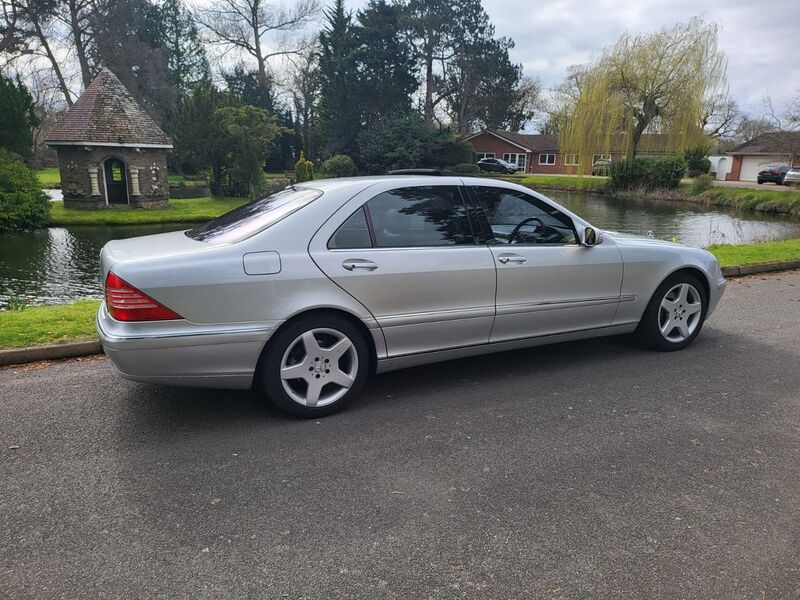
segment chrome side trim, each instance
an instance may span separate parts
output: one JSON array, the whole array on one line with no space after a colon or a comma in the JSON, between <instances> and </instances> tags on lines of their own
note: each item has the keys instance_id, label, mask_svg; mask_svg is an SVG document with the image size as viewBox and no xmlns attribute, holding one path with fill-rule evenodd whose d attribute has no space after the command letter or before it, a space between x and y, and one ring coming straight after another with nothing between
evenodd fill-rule
<instances>
[{"instance_id":1,"label":"chrome side trim","mask_svg":"<svg viewBox=\"0 0 800 600\"><path fill-rule=\"evenodd\" d=\"M634 332L639 322L630 322L605 327L555 334L490 343L425 353L411 354L379 360L376 366L376 373L382 373L420 365L498 352L596 337L619 335Z\"/></svg>"},{"instance_id":2,"label":"chrome side trim","mask_svg":"<svg viewBox=\"0 0 800 600\"><path fill-rule=\"evenodd\" d=\"M506 315L567 308L573 308L595 306L617 303L622 300L618 297L605 297L603 298L577 299L548 301L529 303L523 303L500 305L497 306L497 316Z\"/></svg>"},{"instance_id":3,"label":"chrome side trim","mask_svg":"<svg viewBox=\"0 0 800 600\"><path fill-rule=\"evenodd\" d=\"M399 314L382 316L378 316L377 319L381 327L393 327L426 323L468 319L472 318L491 317L495 315L495 306L483 306L481 307L476 307L420 312Z\"/></svg>"}]
</instances>

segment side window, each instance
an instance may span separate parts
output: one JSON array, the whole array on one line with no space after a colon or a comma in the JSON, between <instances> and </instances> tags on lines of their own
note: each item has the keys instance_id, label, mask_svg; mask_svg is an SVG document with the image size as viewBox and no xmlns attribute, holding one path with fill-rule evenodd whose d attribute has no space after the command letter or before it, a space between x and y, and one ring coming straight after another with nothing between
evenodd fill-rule
<instances>
[{"instance_id":1,"label":"side window","mask_svg":"<svg viewBox=\"0 0 800 600\"><path fill-rule=\"evenodd\" d=\"M495 243L502 244L532 245L539 244L577 244L578 242L571 219L553 207L529 195L513 190L489 187L473 187L476 195L489 223Z\"/></svg>"},{"instance_id":2,"label":"side window","mask_svg":"<svg viewBox=\"0 0 800 600\"><path fill-rule=\"evenodd\" d=\"M474 240L467 212L458 188L453 186L431 186L402 188L382 193L368 201L366 205L367 214L373 229L376 247L446 246L472 244Z\"/></svg>"},{"instance_id":3,"label":"side window","mask_svg":"<svg viewBox=\"0 0 800 600\"><path fill-rule=\"evenodd\" d=\"M370 248L372 244L364 207L362 206L342 224L330 239L328 243L328 249L351 249Z\"/></svg>"}]
</instances>

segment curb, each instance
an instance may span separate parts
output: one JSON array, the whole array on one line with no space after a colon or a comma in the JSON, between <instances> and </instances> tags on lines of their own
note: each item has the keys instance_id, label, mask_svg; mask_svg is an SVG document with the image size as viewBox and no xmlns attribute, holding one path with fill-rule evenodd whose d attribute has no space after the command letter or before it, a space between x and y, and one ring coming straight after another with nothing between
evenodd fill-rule
<instances>
[{"instance_id":1,"label":"curb","mask_svg":"<svg viewBox=\"0 0 800 600\"><path fill-rule=\"evenodd\" d=\"M793 260L789 261L783 261L727 267L721 269L723 276L728 277L736 277L754 274L764 273L785 270L800 268L800 260Z\"/></svg>"},{"instance_id":2,"label":"curb","mask_svg":"<svg viewBox=\"0 0 800 600\"><path fill-rule=\"evenodd\" d=\"M46 360L52 360L78 357L103 353L100 342L96 340L88 341L73 342L62 344L52 344L4 350L0 350L0 366L29 363Z\"/></svg>"}]
</instances>

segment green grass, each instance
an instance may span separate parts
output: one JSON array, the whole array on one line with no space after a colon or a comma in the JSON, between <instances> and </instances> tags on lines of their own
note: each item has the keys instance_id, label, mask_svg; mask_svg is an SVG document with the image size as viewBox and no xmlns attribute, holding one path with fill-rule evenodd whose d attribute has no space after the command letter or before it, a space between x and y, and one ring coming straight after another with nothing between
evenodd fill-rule
<instances>
[{"instance_id":1,"label":"green grass","mask_svg":"<svg viewBox=\"0 0 800 600\"><path fill-rule=\"evenodd\" d=\"M716 256L722 267L738 266L740 265L766 263L791 260L800 260L800 238L787 240L737 245L714 245L706 248Z\"/></svg>"},{"instance_id":2,"label":"green grass","mask_svg":"<svg viewBox=\"0 0 800 600\"><path fill-rule=\"evenodd\" d=\"M245 198L225 198L205 197L188 199L171 199L169 209L150 209L152 210L119 208L99 210L65 210L62 202L52 202L49 225L54 226L81 225L121 225L202 222L210 220L247 202Z\"/></svg>"},{"instance_id":3,"label":"green grass","mask_svg":"<svg viewBox=\"0 0 800 600\"><path fill-rule=\"evenodd\" d=\"M521 184L532 188L563 190L598 191L603 189L607 183L607 178L603 177L586 177L572 176L550 175L528 175L522 179Z\"/></svg>"},{"instance_id":4,"label":"green grass","mask_svg":"<svg viewBox=\"0 0 800 600\"><path fill-rule=\"evenodd\" d=\"M81 300L70 304L51 306L28 307L21 310L0 311L0 348L14 348L42 344L56 343L96 338L95 317L100 302L96 300Z\"/></svg>"},{"instance_id":5,"label":"green grass","mask_svg":"<svg viewBox=\"0 0 800 600\"><path fill-rule=\"evenodd\" d=\"M47 168L45 169L40 169L35 171L37 177L42 188L49 189L60 188L60 173L58 168Z\"/></svg>"}]
</instances>

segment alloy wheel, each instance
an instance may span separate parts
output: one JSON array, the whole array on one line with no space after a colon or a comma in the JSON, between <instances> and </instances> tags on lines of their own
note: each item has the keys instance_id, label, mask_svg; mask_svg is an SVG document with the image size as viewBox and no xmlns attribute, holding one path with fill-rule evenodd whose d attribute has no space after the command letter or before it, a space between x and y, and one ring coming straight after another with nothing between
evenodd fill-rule
<instances>
[{"instance_id":1,"label":"alloy wheel","mask_svg":"<svg viewBox=\"0 0 800 600\"><path fill-rule=\"evenodd\" d=\"M688 283L679 283L668 290L660 304L658 323L660 332L664 339L672 343L680 343L689 338L697 329L701 322L702 310L702 297L696 288Z\"/></svg>"},{"instance_id":2,"label":"alloy wheel","mask_svg":"<svg viewBox=\"0 0 800 600\"><path fill-rule=\"evenodd\" d=\"M287 348L282 357L280 368L280 376L283 389L294 401L303 406L315 408L330 405L345 396L355 382L358 371L358 354L352 341L344 334L334 329L326 328L316 328L305 332L296 338Z\"/></svg>"}]
</instances>

